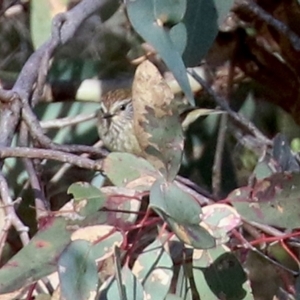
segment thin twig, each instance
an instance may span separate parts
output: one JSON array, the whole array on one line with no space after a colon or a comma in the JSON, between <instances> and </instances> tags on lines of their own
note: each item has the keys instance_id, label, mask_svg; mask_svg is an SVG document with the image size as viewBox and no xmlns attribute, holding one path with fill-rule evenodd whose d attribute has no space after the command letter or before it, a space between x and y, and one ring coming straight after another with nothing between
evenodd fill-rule
<instances>
[{"instance_id":1,"label":"thin twig","mask_svg":"<svg viewBox=\"0 0 300 300\"><path fill-rule=\"evenodd\" d=\"M41 185L35 170L32 160L26 158L25 160L24 158L24 162L28 175L28 176L32 190L34 194L35 202L36 216L37 220L38 220L46 215L48 215L47 212L50 208L44 192L44 190Z\"/></svg>"},{"instance_id":2,"label":"thin twig","mask_svg":"<svg viewBox=\"0 0 300 300\"><path fill-rule=\"evenodd\" d=\"M55 183L61 180L61 179L64 175L64 174L73 166L67 163L66 163L61 166L61 167L53 176L49 181L48 183L51 184ZM95 147L101 147L103 143L101 142L103 141L98 141L97 143L92 146ZM80 157L88 158L90 154L84 153L80 155L82 156Z\"/></svg>"},{"instance_id":3,"label":"thin twig","mask_svg":"<svg viewBox=\"0 0 300 300\"><path fill-rule=\"evenodd\" d=\"M184 191L188 194L189 194L197 200L197 201L201 206L210 204L214 203L211 199L207 198L201 194L200 194L193 189L189 187L181 182L176 180L175 183Z\"/></svg>"},{"instance_id":4,"label":"thin twig","mask_svg":"<svg viewBox=\"0 0 300 300\"><path fill-rule=\"evenodd\" d=\"M189 72L203 87L222 109L226 111L231 118L251 134L259 140L264 145L272 146L273 143L267 138L248 120L242 115L237 113L231 109L226 99L220 96L214 91L212 89L203 78L201 78L198 74L193 71Z\"/></svg>"},{"instance_id":5,"label":"thin twig","mask_svg":"<svg viewBox=\"0 0 300 300\"><path fill-rule=\"evenodd\" d=\"M269 257L252 245L235 229L233 229L232 232L236 237L238 239L243 243L243 247L246 247L250 249L261 257L262 257L271 263L279 267L284 270L285 270L291 274L295 275L299 275L299 272L297 272L287 267L273 259Z\"/></svg>"},{"instance_id":6,"label":"thin twig","mask_svg":"<svg viewBox=\"0 0 300 300\"><path fill-rule=\"evenodd\" d=\"M292 46L296 51L300 51L300 37L294 32L290 29L290 27L275 18L270 14L267 12L256 3L254 1L244 0L237 0L235 6L234 11L243 10L248 14L250 13L254 13L258 19L263 21L274 28L284 36L288 38Z\"/></svg>"},{"instance_id":7,"label":"thin twig","mask_svg":"<svg viewBox=\"0 0 300 300\"><path fill-rule=\"evenodd\" d=\"M228 115L226 113L220 117L219 130L217 140L213 166L212 171L212 186L213 194L216 198L220 197L221 188L222 174L222 164L223 156L225 145L225 141L227 130L228 119ZM234 71L234 57L238 49L235 49L234 53L230 62L228 69L228 75L226 91L226 95L227 101L225 102L230 102L233 87Z\"/></svg>"},{"instance_id":8,"label":"thin twig","mask_svg":"<svg viewBox=\"0 0 300 300\"><path fill-rule=\"evenodd\" d=\"M7 147L2 147L0 150L0 158L16 157L25 158L30 158L47 159L59 161L64 163L68 163L76 166L82 168L101 171L102 169L102 162L98 160L96 161L86 158L81 157L70 153L66 153L61 151L45 149L34 148L24 147L13 147L15 148Z\"/></svg>"},{"instance_id":9,"label":"thin twig","mask_svg":"<svg viewBox=\"0 0 300 300\"><path fill-rule=\"evenodd\" d=\"M208 199L208 201L203 201L208 203L206 204L211 204L215 202L213 201L217 201L217 198L216 198L206 190L190 180L190 179L177 175L176 177L176 181L189 188Z\"/></svg>"},{"instance_id":10,"label":"thin twig","mask_svg":"<svg viewBox=\"0 0 300 300\"><path fill-rule=\"evenodd\" d=\"M0 191L1 199L4 205L4 208L6 215L7 218L10 219L11 224L16 230L19 234L21 240L23 244L24 245L28 244L30 239L28 233L29 229L28 227L24 225L15 212L12 199L9 193L9 190L7 182L5 178L2 173L1 171L0 173Z\"/></svg>"},{"instance_id":11,"label":"thin twig","mask_svg":"<svg viewBox=\"0 0 300 300\"><path fill-rule=\"evenodd\" d=\"M26 103L23 104L23 109L22 113L23 119L28 127L30 133L34 141L35 141L44 148L49 148L54 150L61 151L69 153L82 153L86 152L87 153L99 155L103 157L107 155L107 153L104 149L81 145L61 145L53 143L51 139L44 134L39 121L29 105Z\"/></svg>"},{"instance_id":12,"label":"thin twig","mask_svg":"<svg viewBox=\"0 0 300 300\"><path fill-rule=\"evenodd\" d=\"M7 218L6 216L3 227L1 228L0 239L0 259L1 259L3 251L6 241L6 240L8 233L9 230L12 225L11 222L11 218ZM4 209L2 208L0 208L0 209Z\"/></svg>"},{"instance_id":13,"label":"thin twig","mask_svg":"<svg viewBox=\"0 0 300 300\"><path fill-rule=\"evenodd\" d=\"M74 117L68 117L52 120L45 121L41 121L40 124L42 129L61 128L69 126L77 125L76 124L91 120L95 118L97 114L96 112L95 112L88 115L84 114L81 114Z\"/></svg>"},{"instance_id":14,"label":"thin twig","mask_svg":"<svg viewBox=\"0 0 300 300\"><path fill-rule=\"evenodd\" d=\"M31 187L33 191L35 200L36 216L37 220L45 214L49 208L49 205L46 199L43 189L40 184L36 171L33 164L32 160L27 158L22 159L28 174L28 178L30 182ZM24 123L22 122L20 131L19 140L19 144L24 147L28 145L28 132L26 127Z\"/></svg>"},{"instance_id":15,"label":"thin twig","mask_svg":"<svg viewBox=\"0 0 300 300\"><path fill-rule=\"evenodd\" d=\"M216 149L215 153L213 166L212 171L212 185L213 195L218 198L220 194L221 189L221 185L222 163L223 154L227 129L228 114L222 114L220 118L220 122L218 136L216 145Z\"/></svg>"},{"instance_id":16,"label":"thin twig","mask_svg":"<svg viewBox=\"0 0 300 300\"><path fill-rule=\"evenodd\" d=\"M267 234L273 236L279 237L284 235L284 233L279 230L274 228L274 227L264 224L258 223L259 222L250 221L243 219L243 222L246 223L247 223L256 228L257 228Z\"/></svg>"}]
</instances>

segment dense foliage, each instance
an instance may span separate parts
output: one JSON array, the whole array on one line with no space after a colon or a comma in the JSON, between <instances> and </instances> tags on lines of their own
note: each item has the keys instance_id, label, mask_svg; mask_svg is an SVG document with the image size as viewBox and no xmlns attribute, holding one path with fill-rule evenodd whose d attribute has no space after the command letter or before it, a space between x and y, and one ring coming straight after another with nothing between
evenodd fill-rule
<instances>
[{"instance_id":1,"label":"dense foliage","mask_svg":"<svg viewBox=\"0 0 300 300\"><path fill-rule=\"evenodd\" d=\"M7 0L0 2L0 77L1 81L0 142L1 169L0 174L0 299L139 299L168 300L185 299L299 299L300 176L299 171L299 103L300 4L295 0L238 0L234 1L202 0L110 0ZM142 154L138 157L130 153L110 152L97 139L97 115L102 95L108 91L130 87L134 113L133 126Z\"/></svg>"}]
</instances>

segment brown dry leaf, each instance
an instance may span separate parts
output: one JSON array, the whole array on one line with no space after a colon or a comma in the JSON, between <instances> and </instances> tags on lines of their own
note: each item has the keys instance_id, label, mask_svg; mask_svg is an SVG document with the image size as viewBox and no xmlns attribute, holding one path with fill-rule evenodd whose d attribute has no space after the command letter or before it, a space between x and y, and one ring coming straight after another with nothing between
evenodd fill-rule
<instances>
[{"instance_id":1,"label":"brown dry leaf","mask_svg":"<svg viewBox=\"0 0 300 300\"><path fill-rule=\"evenodd\" d=\"M140 123L145 121L144 115L148 114L147 107L154 108L155 114L158 118L162 117L167 114L172 115L171 104L174 96L170 88L156 67L150 61L146 60L138 66L135 74L132 91L132 95L134 106L135 112L137 116L134 121L135 121L135 129L137 134L143 134L145 130L141 129ZM139 141L142 147L148 147L149 142L147 138L143 138L143 136L139 136Z\"/></svg>"},{"instance_id":2,"label":"brown dry leaf","mask_svg":"<svg viewBox=\"0 0 300 300\"><path fill-rule=\"evenodd\" d=\"M149 61L145 61L138 66L135 75L132 90L132 98L134 110L134 129L140 146L143 151L143 155L154 167L171 179L178 170L180 164L183 147L183 135L178 113L175 108L173 100L174 96L170 88L156 67Z\"/></svg>"}]
</instances>

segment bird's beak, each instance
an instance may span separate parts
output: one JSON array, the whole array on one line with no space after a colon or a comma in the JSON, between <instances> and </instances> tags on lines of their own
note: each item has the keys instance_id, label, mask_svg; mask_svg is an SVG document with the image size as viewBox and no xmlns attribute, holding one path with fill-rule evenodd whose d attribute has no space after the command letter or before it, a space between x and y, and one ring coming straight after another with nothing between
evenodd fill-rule
<instances>
[{"instance_id":1,"label":"bird's beak","mask_svg":"<svg viewBox=\"0 0 300 300\"><path fill-rule=\"evenodd\" d=\"M108 119L113 117L114 115L115 114L106 113L101 117L104 119Z\"/></svg>"}]
</instances>

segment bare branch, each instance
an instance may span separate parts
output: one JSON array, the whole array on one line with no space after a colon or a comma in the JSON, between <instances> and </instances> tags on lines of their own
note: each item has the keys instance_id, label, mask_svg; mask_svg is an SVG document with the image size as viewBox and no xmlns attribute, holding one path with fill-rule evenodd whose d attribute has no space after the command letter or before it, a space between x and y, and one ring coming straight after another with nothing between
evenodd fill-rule
<instances>
[{"instance_id":1,"label":"bare branch","mask_svg":"<svg viewBox=\"0 0 300 300\"><path fill-rule=\"evenodd\" d=\"M43 130L36 116L33 112L30 106L26 102L23 105L23 118L25 122L34 141L35 141L44 148L49 148L55 150L62 151L70 153L80 153L87 152L87 153L99 155L103 157L107 155L107 151L100 148L97 149L93 147L88 146L76 145L61 145L53 143L51 139L44 135Z\"/></svg>"},{"instance_id":2,"label":"bare branch","mask_svg":"<svg viewBox=\"0 0 300 300\"><path fill-rule=\"evenodd\" d=\"M4 211L5 209L6 217L10 220L7 222L10 222L15 228L19 234L22 242L24 246L25 245L28 244L30 239L29 238L28 231L29 231L28 227L24 225L15 212L12 199L9 193L9 190L7 182L5 178L2 173L1 171L0 173L0 191L1 199L4 205Z\"/></svg>"},{"instance_id":3,"label":"bare branch","mask_svg":"<svg viewBox=\"0 0 300 300\"><path fill-rule=\"evenodd\" d=\"M266 137L248 120L242 115L239 114L231 109L226 99L220 96L214 91L212 89L203 78L201 78L198 74L193 71L188 71L203 87L221 108L221 109L225 110L228 114L235 122L241 126L252 135L258 139L263 145L272 146L273 142Z\"/></svg>"},{"instance_id":4,"label":"bare branch","mask_svg":"<svg viewBox=\"0 0 300 300\"><path fill-rule=\"evenodd\" d=\"M61 167L53 176L49 181L48 184L50 184L50 185L57 182L61 180L61 179L65 174L65 173L73 166L67 163L66 163L61 166ZM102 143L102 141L98 141L94 146L95 147L100 147ZM90 154L84 153L80 156L83 157L88 158Z\"/></svg>"},{"instance_id":5,"label":"bare branch","mask_svg":"<svg viewBox=\"0 0 300 300\"><path fill-rule=\"evenodd\" d=\"M24 157L23 161L28 174L28 177L34 194L35 200L36 216L37 220L38 220L46 214L47 214L47 209L50 209L49 204L46 199L43 188L41 186L40 182L33 164L32 160ZM25 147L28 143L28 132L26 127L24 123L22 121L19 139L19 143L20 145Z\"/></svg>"},{"instance_id":6,"label":"bare branch","mask_svg":"<svg viewBox=\"0 0 300 300\"><path fill-rule=\"evenodd\" d=\"M100 160L95 161L87 158L81 157L76 155L55 150L41 149L25 147L13 147L15 148L7 147L0 147L0 158L16 157L25 158L32 158L47 159L59 161L65 163L67 163L83 168L100 171L102 170L102 164Z\"/></svg>"},{"instance_id":7,"label":"bare branch","mask_svg":"<svg viewBox=\"0 0 300 300\"><path fill-rule=\"evenodd\" d=\"M42 129L59 128L76 125L76 124L91 120L95 118L96 116L96 112L95 112L88 115L84 114L81 114L74 117L68 117L52 120L44 121L40 122L41 127Z\"/></svg>"},{"instance_id":8,"label":"bare branch","mask_svg":"<svg viewBox=\"0 0 300 300\"><path fill-rule=\"evenodd\" d=\"M222 161L225 142L225 140L227 129L227 125L228 115L226 114L222 114L220 120L219 131L217 141L216 149L214 158L214 162L212 170L212 187L214 196L217 197L220 195L221 187L221 177Z\"/></svg>"},{"instance_id":9,"label":"bare branch","mask_svg":"<svg viewBox=\"0 0 300 300\"><path fill-rule=\"evenodd\" d=\"M9 90L4 90L0 88L0 102L7 103L15 101L15 100L19 98L17 96L13 91Z\"/></svg>"}]
</instances>

